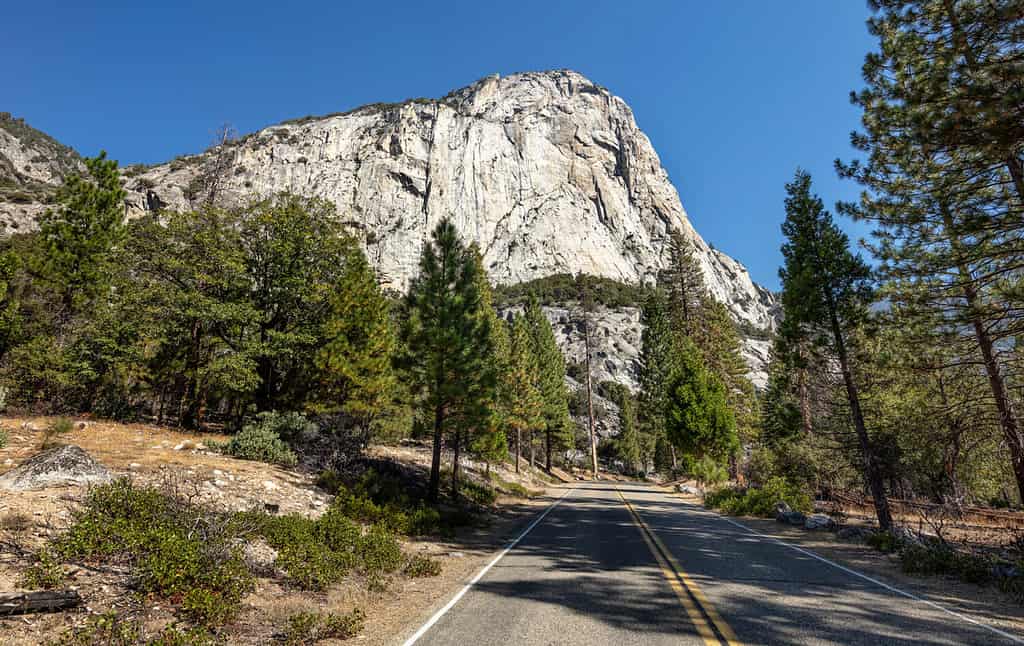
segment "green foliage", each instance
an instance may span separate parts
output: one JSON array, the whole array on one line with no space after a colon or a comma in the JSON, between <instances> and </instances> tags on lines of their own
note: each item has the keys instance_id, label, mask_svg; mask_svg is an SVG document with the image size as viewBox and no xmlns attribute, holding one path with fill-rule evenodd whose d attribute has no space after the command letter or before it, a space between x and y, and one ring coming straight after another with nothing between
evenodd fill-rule
<instances>
[{"instance_id":1,"label":"green foliage","mask_svg":"<svg viewBox=\"0 0 1024 646\"><path fill-rule=\"evenodd\" d=\"M365 621L365 614L357 608L346 614L301 612L288 616L287 625L284 632L283 643L289 646L303 646L315 644L323 640L329 639L346 640L356 636L362 631Z\"/></svg>"},{"instance_id":2,"label":"green foliage","mask_svg":"<svg viewBox=\"0 0 1024 646\"><path fill-rule=\"evenodd\" d=\"M415 578L438 576L442 570L441 561L420 555L414 555L408 562L405 567L404 572L407 576Z\"/></svg>"},{"instance_id":3,"label":"green foliage","mask_svg":"<svg viewBox=\"0 0 1024 646\"><path fill-rule=\"evenodd\" d=\"M545 455L547 468L551 468L552 452L573 446L572 422L569 416L568 393L565 383L566 370L564 357L557 343L551 326L541 309L538 301L532 294L528 300L524 317L532 342L532 348L537 374L536 382L541 402L542 425L545 438Z\"/></svg>"},{"instance_id":4,"label":"green foliage","mask_svg":"<svg viewBox=\"0 0 1024 646\"><path fill-rule=\"evenodd\" d=\"M728 472L725 466L721 464L710 456L705 455L695 461L690 468L690 472L700 486L714 486L725 482L728 478Z\"/></svg>"},{"instance_id":5,"label":"green foliage","mask_svg":"<svg viewBox=\"0 0 1024 646\"><path fill-rule=\"evenodd\" d=\"M465 246L450 220L444 219L437 226L421 254L419 272L412 282L406 302L409 314L403 332L403 339L408 353L404 362L412 391L420 394L420 406L434 418L434 449L428 496L433 502L438 499L440 470L440 448L445 431L452 431L454 447L460 448L464 433L476 428L486 428L495 396L496 380L490 322L482 306L477 264L474 252Z\"/></svg>"},{"instance_id":6,"label":"green foliage","mask_svg":"<svg viewBox=\"0 0 1024 646\"><path fill-rule=\"evenodd\" d=\"M244 459L279 464L285 466L294 466L297 462L297 456L280 437L278 429L286 433L300 432L309 427L309 423L301 415L291 414L263 413L252 423L247 425L225 444L210 443L211 447L228 455Z\"/></svg>"},{"instance_id":7,"label":"green foliage","mask_svg":"<svg viewBox=\"0 0 1024 646\"><path fill-rule=\"evenodd\" d=\"M581 274L574 275L566 273L550 275L519 284L498 286L495 290L495 304L499 309L526 303L532 294L541 305L557 305L578 302L580 294L585 291L590 294L595 302L610 308L639 307L647 297L646 287L625 283L608 278Z\"/></svg>"},{"instance_id":8,"label":"green foliage","mask_svg":"<svg viewBox=\"0 0 1024 646\"><path fill-rule=\"evenodd\" d=\"M497 497L496 491L492 488L468 479L462 482L460 491L464 495L471 501L482 506L489 507L494 505Z\"/></svg>"},{"instance_id":9,"label":"green foliage","mask_svg":"<svg viewBox=\"0 0 1024 646\"><path fill-rule=\"evenodd\" d=\"M47 590L60 587L67 578L67 574L56 556L49 549L40 549L34 556L34 562L22 571L21 586L33 590Z\"/></svg>"},{"instance_id":10,"label":"green foliage","mask_svg":"<svg viewBox=\"0 0 1024 646\"><path fill-rule=\"evenodd\" d=\"M981 585L990 582L994 577L994 560L988 556L971 553L956 549L949 545L937 542L926 542L921 544L911 543L903 544L899 550L901 569L907 573L933 576L938 575L954 577L965 582Z\"/></svg>"},{"instance_id":11,"label":"green foliage","mask_svg":"<svg viewBox=\"0 0 1024 646\"><path fill-rule=\"evenodd\" d=\"M506 388L508 407L506 411L506 423L513 434L518 467L518 457L522 452L522 435L543 424L544 404L539 384L539 374L528 324L523 316L517 314L513 320L510 338L510 357Z\"/></svg>"},{"instance_id":12,"label":"green foliage","mask_svg":"<svg viewBox=\"0 0 1024 646\"><path fill-rule=\"evenodd\" d=\"M880 531L868 534L865 540L867 544L878 551L885 553L890 553L895 551L900 544L893 533L889 531Z\"/></svg>"},{"instance_id":13,"label":"green foliage","mask_svg":"<svg viewBox=\"0 0 1024 646\"><path fill-rule=\"evenodd\" d=\"M804 490L791 484L780 478L772 478L761 488L748 488L724 487L707 493L704 500L705 506L718 509L728 514L770 517L774 517L777 503L784 502L796 511L809 512L812 508L811 496Z\"/></svg>"},{"instance_id":14,"label":"green foliage","mask_svg":"<svg viewBox=\"0 0 1024 646\"><path fill-rule=\"evenodd\" d=\"M6 429L0 428L0 449L5 448L8 442L9 438L8 431L7 433Z\"/></svg>"},{"instance_id":15,"label":"green foliage","mask_svg":"<svg viewBox=\"0 0 1024 646\"><path fill-rule=\"evenodd\" d=\"M123 618L115 612L109 612L89 617L82 627L68 629L55 640L50 642L49 646L93 646L100 644L107 646L137 646L141 637L141 629L138 623Z\"/></svg>"},{"instance_id":16,"label":"green foliage","mask_svg":"<svg viewBox=\"0 0 1024 646\"><path fill-rule=\"evenodd\" d=\"M723 385L704 365L695 346L685 337L681 342L677 363L668 383L666 423L669 440L686 454L698 457L706 455L721 459L733 454L738 445L733 414L729 408Z\"/></svg>"},{"instance_id":17,"label":"green foliage","mask_svg":"<svg viewBox=\"0 0 1024 646\"><path fill-rule=\"evenodd\" d=\"M210 513L153 489L136 487L126 478L91 490L83 508L77 512L67 532L56 539L53 545L54 552L64 558L82 558L95 560L128 559L133 565L140 592L181 600L181 612L196 623L215 625L227 622L237 611L241 598L250 588L252 579L240 554L236 539L229 525Z\"/></svg>"},{"instance_id":18,"label":"green foliage","mask_svg":"<svg viewBox=\"0 0 1024 646\"><path fill-rule=\"evenodd\" d=\"M66 417L62 417L57 419L49 425L47 432L57 435L68 433L73 430L74 424L72 420Z\"/></svg>"}]
</instances>

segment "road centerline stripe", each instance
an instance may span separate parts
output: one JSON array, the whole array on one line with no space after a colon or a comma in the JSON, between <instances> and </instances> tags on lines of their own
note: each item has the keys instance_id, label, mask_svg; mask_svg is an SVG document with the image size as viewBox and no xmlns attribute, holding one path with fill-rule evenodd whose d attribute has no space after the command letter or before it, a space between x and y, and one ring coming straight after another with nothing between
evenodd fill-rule
<instances>
[{"instance_id":1,"label":"road centerline stripe","mask_svg":"<svg viewBox=\"0 0 1024 646\"><path fill-rule=\"evenodd\" d=\"M729 646L741 646L731 628L720 616L704 595L700 589L688 576L664 544L643 520L616 485L616 491L629 511L635 523L640 530L645 542L662 569L663 574L669 582L706 645L714 645L721 646L721 642L705 619L705 614Z\"/></svg>"},{"instance_id":2,"label":"road centerline stripe","mask_svg":"<svg viewBox=\"0 0 1024 646\"><path fill-rule=\"evenodd\" d=\"M402 646L412 646L454 606L483 576L509 552L553 510L563 501L568 494L575 490L575 486L566 490L555 502L550 505L536 518L492 560L485 566L444 606L428 619L426 623L404 642Z\"/></svg>"}]
</instances>

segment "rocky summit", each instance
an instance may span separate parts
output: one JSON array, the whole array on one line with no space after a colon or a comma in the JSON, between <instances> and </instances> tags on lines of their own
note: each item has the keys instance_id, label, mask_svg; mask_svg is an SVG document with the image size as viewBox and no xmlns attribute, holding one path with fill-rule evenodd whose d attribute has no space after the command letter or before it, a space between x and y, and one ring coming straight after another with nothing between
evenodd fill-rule
<instances>
[{"instance_id":1,"label":"rocky summit","mask_svg":"<svg viewBox=\"0 0 1024 646\"><path fill-rule=\"evenodd\" d=\"M558 273L586 273L630 283L650 283L669 259L668 235L675 230L693 243L712 295L726 305L743 330L768 332L775 328L776 306L772 293L754 283L741 263L710 247L694 229L650 141L638 127L627 102L574 71L549 71L488 77L439 99L414 99L399 103L367 105L345 113L297 119L272 126L199 154L149 168L132 167L126 170L127 214L134 217L157 209L188 209L210 185L209 177L216 175L217 199L229 202L286 191L324 198L336 204L340 214L362 233L366 252L389 287L402 290L416 271L420 249L439 219L450 216L462 234L479 245L492 280L509 285ZM764 383L765 343L750 339L745 350L755 383ZM5 137L0 140L0 159L15 159L10 152L19 142ZM636 314L623 312L632 345L636 345ZM17 221L16 208L0 206L0 215ZM610 362L629 365L634 357L625 355ZM618 380L636 386L631 375Z\"/></svg>"}]
</instances>

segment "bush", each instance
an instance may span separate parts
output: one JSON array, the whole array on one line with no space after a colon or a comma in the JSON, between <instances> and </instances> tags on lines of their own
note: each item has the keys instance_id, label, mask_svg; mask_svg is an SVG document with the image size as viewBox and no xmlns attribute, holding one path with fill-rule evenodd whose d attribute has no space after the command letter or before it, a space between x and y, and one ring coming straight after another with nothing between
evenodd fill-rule
<instances>
[{"instance_id":1,"label":"bush","mask_svg":"<svg viewBox=\"0 0 1024 646\"><path fill-rule=\"evenodd\" d=\"M868 545L881 552L888 553L893 552L898 546L898 542L895 536L890 532L874 532L867 535L865 540Z\"/></svg>"},{"instance_id":2,"label":"bush","mask_svg":"<svg viewBox=\"0 0 1024 646\"><path fill-rule=\"evenodd\" d=\"M26 588L33 590L47 590L60 587L68 577L58 559L48 550L44 549L37 552L34 556L34 562L22 572L21 585Z\"/></svg>"},{"instance_id":3,"label":"bush","mask_svg":"<svg viewBox=\"0 0 1024 646\"><path fill-rule=\"evenodd\" d=\"M946 544L936 542L930 543L902 545L899 553L902 570L907 573L927 575L937 575L952 576L967 583L982 584L989 582L993 576L993 560L989 557L958 550Z\"/></svg>"},{"instance_id":4,"label":"bush","mask_svg":"<svg viewBox=\"0 0 1024 646\"><path fill-rule=\"evenodd\" d=\"M8 432L4 429L0 428L0 449L5 448L9 440Z\"/></svg>"},{"instance_id":5,"label":"bush","mask_svg":"<svg viewBox=\"0 0 1024 646\"><path fill-rule=\"evenodd\" d=\"M742 489L733 487L725 487L708 493L705 497L705 507L716 508L728 514L774 517L777 503L784 502L796 511L809 512L812 508L812 501L810 495L802 489L780 478L772 478L763 487Z\"/></svg>"},{"instance_id":6,"label":"bush","mask_svg":"<svg viewBox=\"0 0 1024 646\"><path fill-rule=\"evenodd\" d=\"M83 508L74 515L72 526L52 544L56 554L66 558L81 558L97 560L125 559L132 563L139 591L168 599L181 600L181 612L193 621L206 625L226 623L237 611L242 596L251 588L252 578L242 559L234 526L218 516L152 488L137 488L127 479L120 479L95 488L90 493Z\"/></svg>"},{"instance_id":7,"label":"bush","mask_svg":"<svg viewBox=\"0 0 1024 646\"><path fill-rule=\"evenodd\" d=\"M211 447L225 454L244 459L290 466L297 464L297 456L282 439L279 429L289 434L298 432L294 425L297 418L306 421L301 415L291 414L261 413L255 423L245 425L229 442L223 444L211 443Z\"/></svg>"},{"instance_id":8,"label":"bush","mask_svg":"<svg viewBox=\"0 0 1024 646\"><path fill-rule=\"evenodd\" d=\"M342 615L331 613L324 614L307 612L303 612L291 615L284 633L284 644L291 646L302 646L316 643L322 640L329 639L347 640L355 636L363 629L365 621L365 614L358 608L349 613Z\"/></svg>"},{"instance_id":9,"label":"bush","mask_svg":"<svg viewBox=\"0 0 1024 646\"><path fill-rule=\"evenodd\" d=\"M430 577L439 575L441 572L441 563L434 559L420 555L415 555L410 559L405 568L404 573L408 576L416 578L419 577Z\"/></svg>"},{"instance_id":10,"label":"bush","mask_svg":"<svg viewBox=\"0 0 1024 646\"><path fill-rule=\"evenodd\" d=\"M106 646L134 646L141 639L141 630L138 623L126 620L113 612L110 612L90 617L82 627L69 629L55 640L50 642L50 646L93 646L99 644Z\"/></svg>"},{"instance_id":11,"label":"bush","mask_svg":"<svg viewBox=\"0 0 1024 646\"><path fill-rule=\"evenodd\" d=\"M694 478L701 486L705 486L709 485L714 486L726 481L728 478L728 472L726 468L710 457L704 456L693 464L691 471Z\"/></svg>"},{"instance_id":12,"label":"bush","mask_svg":"<svg viewBox=\"0 0 1024 646\"><path fill-rule=\"evenodd\" d=\"M473 502L479 505L487 507L494 505L497 495L494 489L466 478L459 481L460 493Z\"/></svg>"}]
</instances>

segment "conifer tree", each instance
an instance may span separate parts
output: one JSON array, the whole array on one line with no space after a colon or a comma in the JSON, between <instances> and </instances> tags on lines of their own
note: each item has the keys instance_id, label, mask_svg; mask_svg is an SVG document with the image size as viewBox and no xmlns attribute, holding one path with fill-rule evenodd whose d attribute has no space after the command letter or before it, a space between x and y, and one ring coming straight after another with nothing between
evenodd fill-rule
<instances>
[{"instance_id":1,"label":"conifer tree","mask_svg":"<svg viewBox=\"0 0 1024 646\"><path fill-rule=\"evenodd\" d=\"M445 431L450 431L453 450L453 491L457 496L460 448L464 430L477 427L488 414L493 401L496 378L493 361L493 350L488 319L481 315L481 297L478 287L477 267L471 252L462 241L450 219L443 219L434 230L430 241L425 244L421 254L419 272L412 282L407 298L409 317L404 330L405 344L409 353L406 363L416 393L433 418L433 451L428 496L431 501L438 501L441 454Z\"/></svg>"},{"instance_id":2,"label":"conifer tree","mask_svg":"<svg viewBox=\"0 0 1024 646\"><path fill-rule=\"evenodd\" d=\"M782 247L784 265L779 272L783 287L782 297L784 321L781 333L787 344L810 343L836 360L840 368L855 432L859 443L865 478L872 495L879 524L883 530L889 530L892 524L880 461L867 430L861 405L858 385L855 381L850 344L852 333L865 324L872 295L869 268L859 256L851 253L847 236L835 225L819 198L811 193L811 177L805 171L798 170L793 181L787 185L786 218L781 228L786 240Z\"/></svg>"},{"instance_id":3,"label":"conifer tree","mask_svg":"<svg viewBox=\"0 0 1024 646\"><path fill-rule=\"evenodd\" d=\"M550 470L552 466L552 454L555 449L570 446L572 441L568 404L568 394L565 382L565 361L561 351L557 344L551 325L543 313L535 296L531 294L525 312L525 319L530 331L533 344L533 351L538 372L538 383L543 403L543 430L545 438L545 461L546 469Z\"/></svg>"},{"instance_id":4,"label":"conifer tree","mask_svg":"<svg viewBox=\"0 0 1024 646\"><path fill-rule=\"evenodd\" d=\"M494 306L494 296L478 246L473 242L471 250L477 273L477 288L481 297L480 313L487 321L493 352L492 360L494 368L496 381L493 393L493 403L490 409L490 415L473 435L470 450L485 461L489 471L491 463L503 461L508 455L507 421L512 395L510 368L510 355L511 351L508 325L499 318Z\"/></svg>"},{"instance_id":5,"label":"conifer tree","mask_svg":"<svg viewBox=\"0 0 1024 646\"><path fill-rule=\"evenodd\" d=\"M669 241L670 257L669 265L659 273L658 282L667 295L669 316L674 330L678 333L696 339L704 327L704 310L708 297L702 269L694 251L693 243L686 239L678 232L671 232Z\"/></svg>"},{"instance_id":6,"label":"conifer tree","mask_svg":"<svg viewBox=\"0 0 1024 646\"><path fill-rule=\"evenodd\" d=\"M112 252L123 239L125 212L124 199L125 195L115 161L107 159L104 151L98 157L85 159L86 175L70 175L57 193L58 208L46 212L39 220L39 237L41 248L33 263L33 273L48 284L57 294L59 302L66 316L72 316L94 298L104 293L110 287L112 268L108 265Z\"/></svg>"},{"instance_id":7,"label":"conifer tree","mask_svg":"<svg viewBox=\"0 0 1024 646\"><path fill-rule=\"evenodd\" d=\"M518 473L524 431L528 433L544 423L544 400L539 385L539 375L534 352L534 345L528 324L522 315L516 315L513 321L511 333L509 376L509 407L507 413L507 424L514 435L515 469Z\"/></svg>"},{"instance_id":8,"label":"conifer tree","mask_svg":"<svg viewBox=\"0 0 1024 646\"><path fill-rule=\"evenodd\" d=\"M662 288L655 288L644 303L641 316L643 325L640 365L640 422L647 433L655 438L655 444L663 446L668 457L661 466L676 467L675 448L665 441L665 416L668 380L674 368L676 338L670 324L668 300Z\"/></svg>"},{"instance_id":9,"label":"conifer tree","mask_svg":"<svg viewBox=\"0 0 1024 646\"><path fill-rule=\"evenodd\" d=\"M388 303L377 282L377 277L361 250L355 248L350 251L343 270L329 298L330 312L323 325L323 344L317 352L315 360L318 376L312 406L321 410L339 410L351 419L364 438L368 439L373 429L394 410L397 386L397 379L392 366L396 344Z\"/></svg>"},{"instance_id":10,"label":"conifer tree","mask_svg":"<svg viewBox=\"0 0 1024 646\"><path fill-rule=\"evenodd\" d=\"M668 382L665 415L668 438L673 445L692 458L711 457L717 460L728 458L738 447L734 418L728 406L725 388L715 375L706 368L696 346L686 337L681 337L678 344L676 364Z\"/></svg>"}]
</instances>

